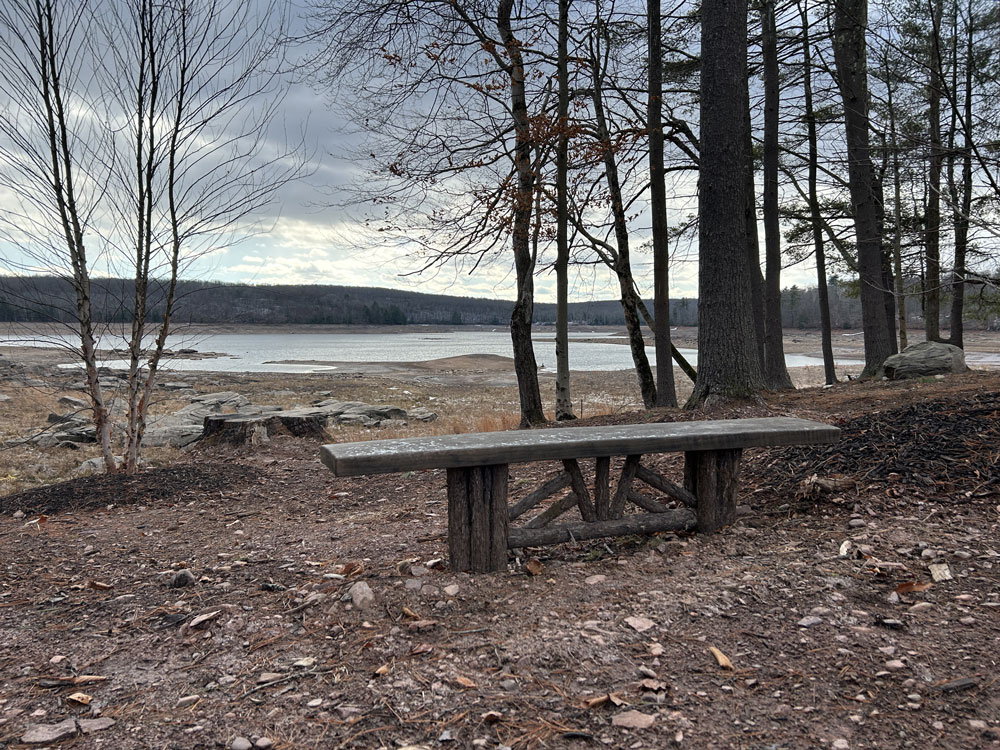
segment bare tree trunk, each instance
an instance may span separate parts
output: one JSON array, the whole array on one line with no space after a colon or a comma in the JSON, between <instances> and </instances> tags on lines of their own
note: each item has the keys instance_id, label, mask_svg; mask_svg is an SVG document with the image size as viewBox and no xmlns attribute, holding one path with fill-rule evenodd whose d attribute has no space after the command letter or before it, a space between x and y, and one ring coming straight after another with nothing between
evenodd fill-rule
<instances>
[{"instance_id":1,"label":"bare tree trunk","mask_svg":"<svg viewBox=\"0 0 1000 750\"><path fill-rule=\"evenodd\" d=\"M876 190L877 183L870 152L866 50L867 5L865 0L835 0L835 25L834 48L838 82L844 106L850 188L856 236L866 362L862 375L872 377L881 373L884 360L890 355L893 343L890 339L882 277L882 255L879 214L881 199Z\"/></svg>"},{"instance_id":2,"label":"bare tree trunk","mask_svg":"<svg viewBox=\"0 0 1000 750\"><path fill-rule=\"evenodd\" d=\"M592 99L595 111L596 135L602 149L615 232L617 249L614 258L614 270L618 278L622 305L629 341L630 348L644 404L647 409L656 405L656 387L646 353L637 306L637 295L631 269L628 229L615 154L608 129L603 100L601 53L596 43L592 41L591 58L593 73Z\"/></svg>"},{"instance_id":3,"label":"bare tree trunk","mask_svg":"<svg viewBox=\"0 0 1000 750\"><path fill-rule=\"evenodd\" d=\"M802 0L798 0L802 24L802 38L804 67L803 78L805 118L807 126L808 154L808 199L812 228L813 242L817 273L817 294L819 307L821 331L821 346L823 354L825 382L829 385L837 382L832 344L830 313L822 219L820 211L817 182L818 162L818 151L816 117L813 102L812 67L810 37L810 28L807 5Z\"/></svg>"},{"instance_id":4,"label":"bare tree trunk","mask_svg":"<svg viewBox=\"0 0 1000 750\"><path fill-rule=\"evenodd\" d=\"M955 212L955 240L951 312L950 317L951 325L949 343L963 348L964 312L964 303L966 279L966 262L973 186L972 175L973 81L973 56L974 52L973 39L973 11L972 0L969 0L967 26L963 113L963 127L962 176L960 206Z\"/></svg>"},{"instance_id":5,"label":"bare tree trunk","mask_svg":"<svg viewBox=\"0 0 1000 750\"><path fill-rule=\"evenodd\" d=\"M745 143L748 156L745 174L745 194L746 248L750 289L750 312L753 330L754 353L757 359L757 369L763 373L765 325L764 282L760 269L759 237L755 178L754 174L752 128L749 111L749 98L746 105Z\"/></svg>"},{"instance_id":6,"label":"bare tree trunk","mask_svg":"<svg viewBox=\"0 0 1000 750\"><path fill-rule=\"evenodd\" d=\"M568 346L568 268L569 262L567 182L569 130L568 17L571 0L559 0L558 41L558 132L557 165L557 257L556 261L557 303L556 328L556 421L575 419L572 409Z\"/></svg>"},{"instance_id":7,"label":"bare tree trunk","mask_svg":"<svg viewBox=\"0 0 1000 750\"><path fill-rule=\"evenodd\" d=\"M747 0L704 0L701 13L702 45L700 114L701 134L699 193L699 361L697 382L688 403L689 407L752 396L764 388L752 319L751 290L752 269L747 248L747 181L750 153L747 147Z\"/></svg>"},{"instance_id":8,"label":"bare tree trunk","mask_svg":"<svg viewBox=\"0 0 1000 750\"><path fill-rule=\"evenodd\" d=\"M662 68L660 0L647 0L648 77L647 124L649 135L650 195L651 224L654 265L654 305L655 325L654 329L656 373L656 406L677 406L677 402L671 353L668 231L666 211L666 191L664 165L664 138L662 128Z\"/></svg>"},{"instance_id":9,"label":"bare tree trunk","mask_svg":"<svg viewBox=\"0 0 1000 750\"><path fill-rule=\"evenodd\" d=\"M84 226L77 199L72 138L67 113L72 93L64 89L63 84L75 71L64 70L63 66L72 56L67 52L72 43L72 34L63 37L55 19L57 9L53 0L41 0L32 6L28 22L38 49L31 49L39 80L30 84L40 98L41 120L45 135L47 154L39 153L39 159L47 157L49 170L46 176L55 203L71 269L75 300L76 320L81 343L80 353L85 372L87 391L90 398L97 439L106 470L111 473L117 470L111 439L111 422L98 374L97 349L90 290L91 282L84 235Z\"/></svg>"},{"instance_id":10,"label":"bare tree trunk","mask_svg":"<svg viewBox=\"0 0 1000 750\"><path fill-rule=\"evenodd\" d=\"M510 84L511 106L515 135L514 159L517 180L514 201L512 240L517 284L517 296L511 319L511 334L521 409L521 426L528 427L545 422L538 381L537 366L531 339L534 287L533 280L536 260L530 248L530 232L534 178L531 162L532 139L526 101L525 76L520 44L513 34L511 26L512 0L499 0L497 26L510 63L508 73Z\"/></svg>"},{"instance_id":11,"label":"bare tree trunk","mask_svg":"<svg viewBox=\"0 0 1000 750\"><path fill-rule=\"evenodd\" d=\"M895 273L898 319L899 349L905 349L908 344L906 312L905 281L902 266L902 251L901 180L895 110L893 98L893 87L891 83L887 86L887 105L890 129L890 145L893 156L894 214L895 233L894 231L893 258Z\"/></svg>"},{"instance_id":12,"label":"bare tree trunk","mask_svg":"<svg viewBox=\"0 0 1000 750\"><path fill-rule=\"evenodd\" d=\"M794 388L785 362L781 310L781 260L778 194L779 144L779 111L780 99L778 73L777 39L774 0L764 0L761 10L763 32L762 36L765 100L764 127L764 186L763 207L766 260L766 274L764 294L765 314L763 373L766 386L773 390L785 390Z\"/></svg>"},{"instance_id":13,"label":"bare tree trunk","mask_svg":"<svg viewBox=\"0 0 1000 750\"><path fill-rule=\"evenodd\" d=\"M925 216L926 277L924 307L926 340L940 341L940 248L942 163L943 155L940 120L942 80L941 75L940 30L943 8L942 0L934 0L930 45L930 66L928 88L929 141L930 147L928 181L928 198Z\"/></svg>"}]
</instances>

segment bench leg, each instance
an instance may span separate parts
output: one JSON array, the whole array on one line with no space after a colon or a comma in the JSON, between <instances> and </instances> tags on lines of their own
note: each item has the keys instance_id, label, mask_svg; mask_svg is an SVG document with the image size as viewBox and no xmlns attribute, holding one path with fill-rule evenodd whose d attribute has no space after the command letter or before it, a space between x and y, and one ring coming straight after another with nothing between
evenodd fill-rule
<instances>
[{"instance_id":1,"label":"bench leg","mask_svg":"<svg viewBox=\"0 0 1000 750\"><path fill-rule=\"evenodd\" d=\"M503 464L478 467L447 469L448 518L448 532L450 563L452 571L483 572L501 571L506 569L509 523L507 498L508 494L508 465Z\"/></svg>"},{"instance_id":2,"label":"bench leg","mask_svg":"<svg viewBox=\"0 0 1000 750\"><path fill-rule=\"evenodd\" d=\"M684 487L696 496L697 529L702 532L711 533L735 521L739 466L742 453L741 449L712 451L689 451L685 453Z\"/></svg>"}]
</instances>

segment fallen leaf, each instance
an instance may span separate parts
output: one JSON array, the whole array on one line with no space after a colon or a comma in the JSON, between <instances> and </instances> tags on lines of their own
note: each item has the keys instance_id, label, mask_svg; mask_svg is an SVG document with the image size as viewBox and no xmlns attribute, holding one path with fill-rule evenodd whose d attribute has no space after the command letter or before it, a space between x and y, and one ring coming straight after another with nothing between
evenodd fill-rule
<instances>
[{"instance_id":1,"label":"fallen leaf","mask_svg":"<svg viewBox=\"0 0 1000 750\"><path fill-rule=\"evenodd\" d=\"M340 565L334 566L334 572L346 576L358 575L363 572L364 568L363 562L359 561L352 561Z\"/></svg>"},{"instance_id":2,"label":"fallen leaf","mask_svg":"<svg viewBox=\"0 0 1000 750\"><path fill-rule=\"evenodd\" d=\"M412 649L410 653L412 655L418 655L430 653L434 650L434 645L427 643L420 643Z\"/></svg>"},{"instance_id":3,"label":"fallen leaf","mask_svg":"<svg viewBox=\"0 0 1000 750\"><path fill-rule=\"evenodd\" d=\"M404 615L413 619L417 620L421 619L419 615L409 608L410 607L403 606L401 611Z\"/></svg>"},{"instance_id":4,"label":"fallen leaf","mask_svg":"<svg viewBox=\"0 0 1000 750\"><path fill-rule=\"evenodd\" d=\"M542 573L543 567L542 563L536 558L531 558L523 565L528 573L533 576L537 576Z\"/></svg>"},{"instance_id":5,"label":"fallen leaf","mask_svg":"<svg viewBox=\"0 0 1000 750\"><path fill-rule=\"evenodd\" d=\"M637 632L644 632L652 628L655 624L654 620L644 617L625 617L625 622Z\"/></svg>"},{"instance_id":6,"label":"fallen leaf","mask_svg":"<svg viewBox=\"0 0 1000 750\"><path fill-rule=\"evenodd\" d=\"M389 673L390 667L387 663L375 670L374 674L378 676L383 676Z\"/></svg>"},{"instance_id":7,"label":"fallen leaf","mask_svg":"<svg viewBox=\"0 0 1000 750\"><path fill-rule=\"evenodd\" d=\"M733 670L734 668L729 658L720 650L713 646L708 649L714 657L721 668L728 670Z\"/></svg>"},{"instance_id":8,"label":"fallen leaf","mask_svg":"<svg viewBox=\"0 0 1000 750\"><path fill-rule=\"evenodd\" d=\"M493 724L499 722L502 718L502 714L497 711L489 711L481 714L481 718L488 724Z\"/></svg>"},{"instance_id":9,"label":"fallen leaf","mask_svg":"<svg viewBox=\"0 0 1000 750\"><path fill-rule=\"evenodd\" d=\"M643 729L651 727L655 721L655 717L635 710L631 710L615 715L612 719L612 726L634 729Z\"/></svg>"},{"instance_id":10,"label":"fallen leaf","mask_svg":"<svg viewBox=\"0 0 1000 750\"><path fill-rule=\"evenodd\" d=\"M199 615L193 618L189 624L189 628L193 629L205 624L216 618L220 615L222 610L217 610Z\"/></svg>"},{"instance_id":11,"label":"fallen leaf","mask_svg":"<svg viewBox=\"0 0 1000 750\"><path fill-rule=\"evenodd\" d=\"M615 693L605 693L600 695L586 698L582 701L581 706L586 709L590 709L597 708L609 703L617 706L630 705L621 696Z\"/></svg>"},{"instance_id":12,"label":"fallen leaf","mask_svg":"<svg viewBox=\"0 0 1000 750\"><path fill-rule=\"evenodd\" d=\"M98 590L108 590L114 587L112 586L114 585L94 580L89 580L87 585L91 588Z\"/></svg>"},{"instance_id":13,"label":"fallen leaf","mask_svg":"<svg viewBox=\"0 0 1000 750\"><path fill-rule=\"evenodd\" d=\"M466 677L462 676L458 676L454 678L455 682L461 686L468 689L472 689L477 688L477 684L472 680Z\"/></svg>"},{"instance_id":14,"label":"fallen leaf","mask_svg":"<svg viewBox=\"0 0 1000 750\"><path fill-rule=\"evenodd\" d=\"M667 684L661 681L649 678L646 678L640 681L639 685L642 689L657 692L663 691L667 688Z\"/></svg>"},{"instance_id":15,"label":"fallen leaf","mask_svg":"<svg viewBox=\"0 0 1000 750\"><path fill-rule=\"evenodd\" d=\"M421 619L408 624L408 629L420 632L432 629L438 625L438 621L429 619Z\"/></svg>"},{"instance_id":16,"label":"fallen leaf","mask_svg":"<svg viewBox=\"0 0 1000 750\"><path fill-rule=\"evenodd\" d=\"M929 582L908 581L897 585L895 590L897 594L904 594L912 592L917 592L924 591L932 587L933 584Z\"/></svg>"},{"instance_id":17,"label":"fallen leaf","mask_svg":"<svg viewBox=\"0 0 1000 750\"><path fill-rule=\"evenodd\" d=\"M89 705L93 700L92 696L86 694L81 692L76 692L67 697L68 700L82 705Z\"/></svg>"}]
</instances>

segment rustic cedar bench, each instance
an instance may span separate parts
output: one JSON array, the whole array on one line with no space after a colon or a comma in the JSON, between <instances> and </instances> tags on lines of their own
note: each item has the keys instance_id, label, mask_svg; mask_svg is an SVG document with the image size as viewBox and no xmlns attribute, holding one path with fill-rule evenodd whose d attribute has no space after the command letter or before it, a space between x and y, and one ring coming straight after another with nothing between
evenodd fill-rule
<instances>
[{"instance_id":1,"label":"rustic cedar bench","mask_svg":"<svg viewBox=\"0 0 1000 750\"><path fill-rule=\"evenodd\" d=\"M710 532L734 521L740 459L743 448L835 442L841 430L825 424L794 418L761 418L753 419L703 421L462 434L323 445L321 459L338 477L440 468L447 469L449 555L452 569L479 572L505 569L508 549L599 537L682 529ZM561 459L565 469L512 506L508 507L508 464ZM643 454L685 452L684 486L679 486L640 463ZM672 511L632 489L635 478L684 503L686 507ZM517 529L509 523L568 486L572 491ZM595 458L594 492L592 497L577 460ZM584 521L552 526L553 520L572 507L578 508ZM611 456L626 456L615 490L610 489ZM647 513L625 515L625 502L633 502Z\"/></svg>"}]
</instances>

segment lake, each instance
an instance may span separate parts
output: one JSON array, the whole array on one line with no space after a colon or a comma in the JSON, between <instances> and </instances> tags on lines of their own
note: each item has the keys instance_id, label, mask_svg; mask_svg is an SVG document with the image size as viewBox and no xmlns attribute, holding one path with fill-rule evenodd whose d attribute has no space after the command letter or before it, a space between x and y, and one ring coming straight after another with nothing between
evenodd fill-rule
<instances>
[{"instance_id":1,"label":"lake","mask_svg":"<svg viewBox=\"0 0 1000 750\"><path fill-rule=\"evenodd\" d=\"M168 337L167 348L175 350L189 348L204 352L215 352L226 356L207 359L171 359L163 364L164 369L179 371L249 372L290 372L301 373L331 371L337 367L312 364L289 364L288 361L348 363L355 362L414 362L466 355L485 354L513 357L508 331L475 329L468 331L409 333L260 333L179 335ZM624 336L600 332L572 332L569 356L571 370L624 370L633 368L629 347L622 343ZM555 368L555 345L550 331L538 336L534 343L536 358L541 369L553 372ZM10 337L0 339L0 344L28 346L65 346L69 340L52 337L34 339ZM789 353L785 358L789 367L822 365L821 358ZM101 341L101 348L122 348L122 341L108 338ZM697 351L692 349L680 349L693 366L697 364ZM125 367L123 360L109 360L101 364L112 368ZM837 359L839 365L864 364L861 360ZM655 361L655 348L647 347L646 351L651 363ZM573 343L572 339L587 339Z\"/></svg>"}]
</instances>

